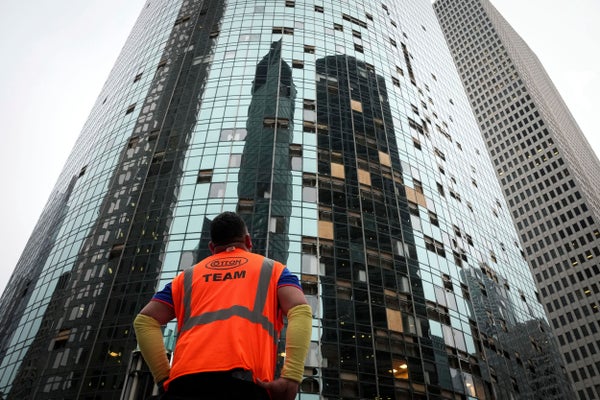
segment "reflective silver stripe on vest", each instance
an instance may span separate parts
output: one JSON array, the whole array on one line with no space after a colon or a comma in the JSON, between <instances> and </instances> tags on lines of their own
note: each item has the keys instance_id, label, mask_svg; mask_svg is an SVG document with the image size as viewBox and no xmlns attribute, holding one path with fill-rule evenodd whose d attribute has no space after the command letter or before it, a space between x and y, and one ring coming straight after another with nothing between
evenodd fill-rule
<instances>
[{"instance_id":1,"label":"reflective silver stripe on vest","mask_svg":"<svg viewBox=\"0 0 600 400\"><path fill-rule=\"evenodd\" d=\"M190 268L184 271L184 291L183 296L184 310L183 323L180 334L196 326L226 319L236 316L249 320L250 322L260 324L271 336L276 343L277 337L273 323L272 324L266 316L262 315L266 301L272 274L274 267L274 261L265 257L261 267L253 311L243 306L233 306L229 308L208 312L195 316L191 316L191 306L193 274L194 268Z\"/></svg>"}]
</instances>

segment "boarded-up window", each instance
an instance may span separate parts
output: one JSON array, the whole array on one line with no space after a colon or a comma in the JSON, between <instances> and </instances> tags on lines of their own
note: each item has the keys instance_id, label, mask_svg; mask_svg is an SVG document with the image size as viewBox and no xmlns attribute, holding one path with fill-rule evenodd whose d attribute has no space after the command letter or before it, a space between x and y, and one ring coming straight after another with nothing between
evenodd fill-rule
<instances>
[{"instance_id":1,"label":"boarded-up window","mask_svg":"<svg viewBox=\"0 0 600 400\"><path fill-rule=\"evenodd\" d=\"M341 164L335 163L331 163L331 175L338 178L345 179L344 166Z\"/></svg>"},{"instance_id":2,"label":"boarded-up window","mask_svg":"<svg viewBox=\"0 0 600 400\"><path fill-rule=\"evenodd\" d=\"M403 327L402 322L401 313L399 310L395 310L387 308L386 307L386 312L388 325L388 329L391 330L399 332L403 332Z\"/></svg>"},{"instance_id":3,"label":"boarded-up window","mask_svg":"<svg viewBox=\"0 0 600 400\"><path fill-rule=\"evenodd\" d=\"M318 227L319 237L322 238L329 239L333 239L333 222L320 220L318 223Z\"/></svg>"},{"instance_id":4,"label":"boarded-up window","mask_svg":"<svg viewBox=\"0 0 600 400\"><path fill-rule=\"evenodd\" d=\"M424 197L423 193L419 193L418 191L407 186L405 186L406 195L408 200L418 204L422 206L427 207L425 196Z\"/></svg>"},{"instance_id":5,"label":"boarded-up window","mask_svg":"<svg viewBox=\"0 0 600 400\"><path fill-rule=\"evenodd\" d=\"M352 99L351 100L351 106L352 110L362 113L363 112L362 103L359 101Z\"/></svg>"},{"instance_id":6,"label":"boarded-up window","mask_svg":"<svg viewBox=\"0 0 600 400\"><path fill-rule=\"evenodd\" d=\"M359 183L366 185L371 186L371 180L370 173L367 171L362 169L358 169L358 177Z\"/></svg>"},{"instance_id":7,"label":"boarded-up window","mask_svg":"<svg viewBox=\"0 0 600 400\"><path fill-rule=\"evenodd\" d=\"M379 151L379 160L381 164L386 166L391 167L391 159L389 154Z\"/></svg>"}]
</instances>

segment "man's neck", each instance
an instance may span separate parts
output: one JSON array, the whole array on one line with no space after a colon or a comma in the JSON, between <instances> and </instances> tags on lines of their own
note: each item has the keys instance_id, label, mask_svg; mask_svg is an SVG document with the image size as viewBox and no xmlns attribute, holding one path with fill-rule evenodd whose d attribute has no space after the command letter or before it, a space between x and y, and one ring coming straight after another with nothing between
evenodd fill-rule
<instances>
[{"instance_id":1,"label":"man's neck","mask_svg":"<svg viewBox=\"0 0 600 400\"><path fill-rule=\"evenodd\" d=\"M212 254L216 254L218 253L231 251L235 250L237 248L247 251L249 251L244 242L234 242L224 245L215 246Z\"/></svg>"}]
</instances>

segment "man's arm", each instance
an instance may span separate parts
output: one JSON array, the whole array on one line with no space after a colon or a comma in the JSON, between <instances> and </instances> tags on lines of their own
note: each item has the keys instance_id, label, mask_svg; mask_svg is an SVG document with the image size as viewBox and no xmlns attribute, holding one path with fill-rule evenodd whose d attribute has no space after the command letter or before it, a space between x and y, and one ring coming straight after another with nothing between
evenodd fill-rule
<instances>
[{"instance_id":1,"label":"man's arm","mask_svg":"<svg viewBox=\"0 0 600 400\"><path fill-rule=\"evenodd\" d=\"M175 317L173 309L168 305L158 301L150 301L140 312L134 321L134 327L139 347L143 357L149 367L155 382L158 383L162 382L169 377L170 366L166 354L161 327Z\"/></svg>"},{"instance_id":2,"label":"man's arm","mask_svg":"<svg viewBox=\"0 0 600 400\"><path fill-rule=\"evenodd\" d=\"M304 369L304 362L307 355L310 342L312 326L312 311L302 291L294 286L283 286L278 289L278 299L280 308L287 316L288 322L286 338L286 356L283 368L281 373L281 377L271 382L259 382L259 385L263 387L269 391L273 400L293 400L296 396L299 384L302 380Z\"/></svg>"},{"instance_id":3,"label":"man's arm","mask_svg":"<svg viewBox=\"0 0 600 400\"><path fill-rule=\"evenodd\" d=\"M300 289L295 286L288 285L286 286L282 286L278 288L278 299L279 307L286 316L287 316L289 310L294 307L298 305L308 305L306 298L304 294Z\"/></svg>"}]
</instances>

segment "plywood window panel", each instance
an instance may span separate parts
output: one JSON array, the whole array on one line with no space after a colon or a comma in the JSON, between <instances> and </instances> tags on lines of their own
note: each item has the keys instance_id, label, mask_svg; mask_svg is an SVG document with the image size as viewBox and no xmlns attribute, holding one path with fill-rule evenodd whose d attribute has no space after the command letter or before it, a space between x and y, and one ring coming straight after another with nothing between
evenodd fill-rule
<instances>
[{"instance_id":1,"label":"plywood window panel","mask_svg":"<svg viewBox=\"0 0 600 400\"><path fill-rule=\"evenodd\" d=\"M335 177L342 179L345 179L344 165L337 163L331 163L331 174L334 178Z\"/></svg>"},{"instance_id":2,"label":"plywood window panel","mask_svg":"<svg viewBox=\"0 0 600 400\"><path fill-rule=\"evenodd\" d=\"M362 169L358 169L358 177L359 183L369 186L371 186L371 182L370 173L367 171Z\"/></svg>"},{"instance_id":3,"label":"plywood window panel","mask_svg":"<svg viewBox=\"0 0 600 400\"><path fill-rule=\"evenodd\" d=\"M351 106L352 110L362 113L363 111L362 104L361 102L357 100L351 99Z\"/></svg>"},{"instance_id":4,"label":"plywood window panel","mask_svg":"<svg viewBox=\"0 0 600 400\"><path fill-rule=\"evenodd\" d=\"M401 313L399 310L395 310L387 308L386 307L386 312L388 327L389 330L400 332L403 332L403 326L402 322Z\"/></svg>"},{"instance_id":5,"label":"plywood window panel","mask_svg":"<svg viewBox=\"0 0 600 400\"><path fill-rule=\"evenodd\" d=\"M389 154L379 151L379 158L380 164L390 167L391 167L391 159Z\"/></svg>"},{"instance_id":6,"label":"plywood window panel","mask_svg":"<svg viewBox=\"0 0 600 400\"><path fill-rule=\"evenodd\" d=\"M334 236L333 235L333 222L320 220L318 222L318 228L319 236L320 238L329 239L333 240Z\"/></svg>"}]
</instances>

